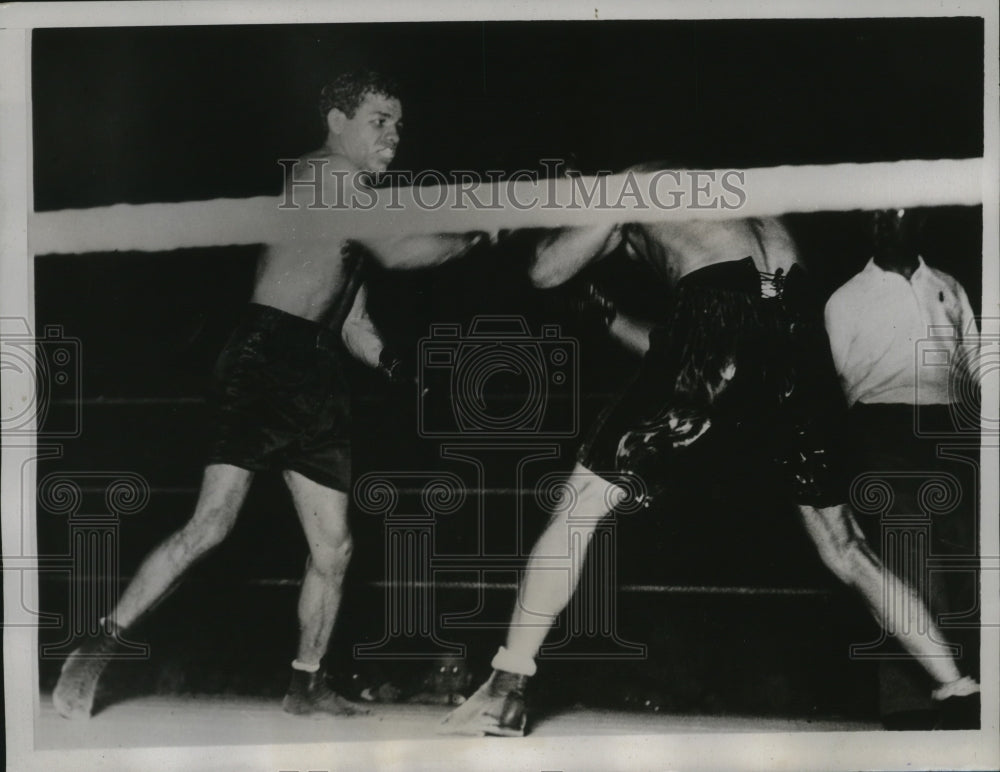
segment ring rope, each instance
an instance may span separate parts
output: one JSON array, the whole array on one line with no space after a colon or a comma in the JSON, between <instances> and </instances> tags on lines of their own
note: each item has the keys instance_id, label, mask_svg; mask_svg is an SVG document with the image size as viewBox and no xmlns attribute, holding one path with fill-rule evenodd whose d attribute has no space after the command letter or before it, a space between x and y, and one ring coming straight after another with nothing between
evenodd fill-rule
<instances>
[{"instance_id":1,"label":"ring rope","mask_svg":"<svg viewBox=\"0 0 1000 772\"><path fill-rule=\"evenodd\" d=\"M283 243L338 242L344 239L427 233L463 232L536 227L566 227L599 223L675 221L698 219L722 220L799 213L882 209L901 207L982 204L985 183L983 158L916 160L881 163L786 166L740 170L739 186L746 198L739 208L697 208L700 199L692 193L671 209L662 204L678 203L669 190L684 190L661 173L621 174L608 177L484 183L473 186L444 185L428 189L400 188L393 197L383 196L370 208L308 208L314 194L300 188L294 193L297 206L281 209L282 198L270 197L113 206L32 213L29 222L29 249L33 255L126 251L158 252L184 248ZM601 178L606 196L586 203L579 193L581 184L588 190ZM570 203L575 192L577 206L525 206L531 203ZM735 170L703 170L717 180ZM472 207L473 196L492 208ZM438 208L427 208L442 197L448 204ZM461 200L468 205L457 211L452 204ZM649 191L657 191L658 206Z\"/></svg>"}]
</instances>

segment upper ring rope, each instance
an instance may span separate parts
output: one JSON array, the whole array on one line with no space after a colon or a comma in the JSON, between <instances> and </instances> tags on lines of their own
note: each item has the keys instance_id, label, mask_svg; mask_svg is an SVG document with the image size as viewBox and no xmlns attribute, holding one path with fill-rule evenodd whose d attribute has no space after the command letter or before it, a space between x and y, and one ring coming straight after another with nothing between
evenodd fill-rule
<instances>
[{"instance_id":1,"label":"upper ring rope","mask_svg":"<svg viewBox=\"0 0 1000 772\"><path fill-rule=\"evenodd\" d=\"M717 180L726 174L744 195L727 194L728 206L691 206L708 201L689 189L682 201L668 192L681 189L662 173L622 174L601 178L603 194L588 203L580 190L590 190L599 178L558 179L441 186L436 189L401 188L389 200L384 195L371 208L308 208L312 197L301 187L294 197L299 206L281 209L282 199L269 197L103 207L35 213L30 216L29 249L33 255L123 251L165 251L182 248L320 241L340 242L344 239L422 233L485 231L534 227L564 227L605 222L641 222L744 218L810 212L864 210L920 206L975 205L982 203L985 180L983 159L972 159L773 167L741 170L705 170ZM475 207L473 201L489 202L490 208ZM465 200L465 209L453 204Z\"/></svg>"}]
</instances>

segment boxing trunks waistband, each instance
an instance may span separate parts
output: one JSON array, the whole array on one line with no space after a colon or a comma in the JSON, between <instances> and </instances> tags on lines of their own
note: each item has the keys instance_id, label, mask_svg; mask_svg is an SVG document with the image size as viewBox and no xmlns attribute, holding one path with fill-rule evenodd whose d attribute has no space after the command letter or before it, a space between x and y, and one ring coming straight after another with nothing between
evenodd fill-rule
<instances>
[{"instance_id":1,"label":"boxing trunks waistband","mask_svg":"<svg viewBox=\"0 0 1000 772\"><path fill-rule=\"evenodd\" d=\"M787 271L780 267L773 273L760 271L756 266L752 257L748 257L711 264L688 273L679 280L675 288L675 293L697 290L731 293L768 300L805 300L813 294L804 271L797 263Z\"/></svg>"}]
</instances>

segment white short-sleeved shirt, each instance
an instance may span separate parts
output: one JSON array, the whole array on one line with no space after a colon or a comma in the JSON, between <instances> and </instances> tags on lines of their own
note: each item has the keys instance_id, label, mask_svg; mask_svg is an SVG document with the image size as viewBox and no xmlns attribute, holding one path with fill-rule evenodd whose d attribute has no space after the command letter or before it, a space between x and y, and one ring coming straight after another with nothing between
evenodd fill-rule
<instances>
[{"instance_id":1,"label":"white short-sleeved shirt","mask_svg":"<svg viewBox=\"0 0 1000 772\"><path fill-rule=\"evenodd\" d=\"M919 257L919 265L909 280L900 274L880 268L873 260L832 295L825 308L825 321L834 361L849 403L947 404L955 400L956 388L951 378L954 369L972 361L978 341L978 330L966 293L953 277L929 266Z\"/></svg>"}]
</instances>

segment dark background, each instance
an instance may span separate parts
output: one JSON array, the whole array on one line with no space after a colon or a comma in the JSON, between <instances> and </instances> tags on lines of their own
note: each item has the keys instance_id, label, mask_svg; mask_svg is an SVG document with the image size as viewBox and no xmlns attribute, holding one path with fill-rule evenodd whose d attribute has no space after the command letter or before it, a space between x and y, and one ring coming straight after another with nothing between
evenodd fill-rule
<instances>
[{"instance_id":1,"label":"dark background","mask_svg":"<svg viewBox=\"0 0 1000 772\"><path fill-rule=\"evenodd\" d=\"M315 105L321 84L345 65L372 64L395 73L404 84L405 132L395 167L416 170L536 168L541 157L577 152L586 168L613 168L664 157L707 167L973 157L982 155L982 21L958 19L692 21L672 22L521 23L39 30L33 39L35 190L38 210L130 202L185 200L278 192L281 178L274 159L296 156L319 145L323 137Z\"/></svg>"},{"instance_id":2,"label":"dark background","mask_svg":"<svg viewBox=\"0 0 1000 772\"><path fill-rule=\"evenodd\" d=\"M982 155L982 21L943 19L334 25L36 31L32 43L35 207L40 210L277 194L282 180L276 160L318 147L324 138L315 100L325 79L344 67L367 63L388 70L403 81L405 125L397 169L536 169L540 158L576 153L585 170L614 169L656 157L704 168L975 157ZM619 620L625 638L650 644L649 661L611 666L589 697L625 702L610 673L647 684L666 709L865 714L872 706L871 666L847 660L847 643L876 637L860 606L824 573L792 515L753 482L752 468L722 445L708 475L693 469L669 509L637 517L618 530L619 577L621 584L744 588L744 592L621 593ZM63 457L40 464L39 479L55 471L133 471L153 487L149 506L119 523L120 569L128 577L146 550L185 520L194 501L205 443L203 396L212 363L250 291L258 247L181 250L169 253L38 257L36 261L36 328L54 323L79 344L79 396L54 403L47 419L54 424L78 410L84 432L63 445ZM108 677L119 694L156 690L280 692L294 647L294 597L306 547L280 482L264 475L257 483L235 534L138 633L152 642L156 665L115 665ZM436 271L373 277L373 313L389 338L410 360L431 322L467 322L480 313L524 315L533 331L553 322L581 340L578 394L585 424L634 370L635 361L576 325L557 294L530 290L515 246L502 253L485 251ZM475 486L468 469L439 458L439 443L417 438L413 392L395 390L358 366L353 368L356 474L385 469L450 469ZM369 667L349 664L350 643L381 637L382 593L370 583L383 575L382 521L355 512L356 548L350 590L332 655L344 673ZM826 295L861 267L869 254L864 212L790 216L806 264ZM930 212L924 256L962 281L979 313L981 208L946 207ZM626 309L654 314L661 295L639 268L614 257L598 270ZM65 517L38 509L41 554L65 554L71 529ZM441 549L467 546L476 512L472 506L441 520ZM468 644L473 669L484 667L500 631L449 632L447 637ZM66 612L71 599L65 576L42 580L44 610ZM544 671L572 699L566 678L601 670L562 663ZM500 587L485 596L495 618L505 617L514 596ZM439 592L443 609L473 608L474 593ZM578 437L563 441L561 458L533 473L568 468ZM542 527L542 511L527 507L526 536ZM510 494L497 494L490 513L511 511ZM44 661L42 686L52 685L56 662ZM786 588L798 594L745 594L754 588ZM83 509L101 507L100 491L90 490ZM72 633L50 629L42 639L55 642ZM516 382L497 386L516 395Z\"/></svg>"}]
</instances>

